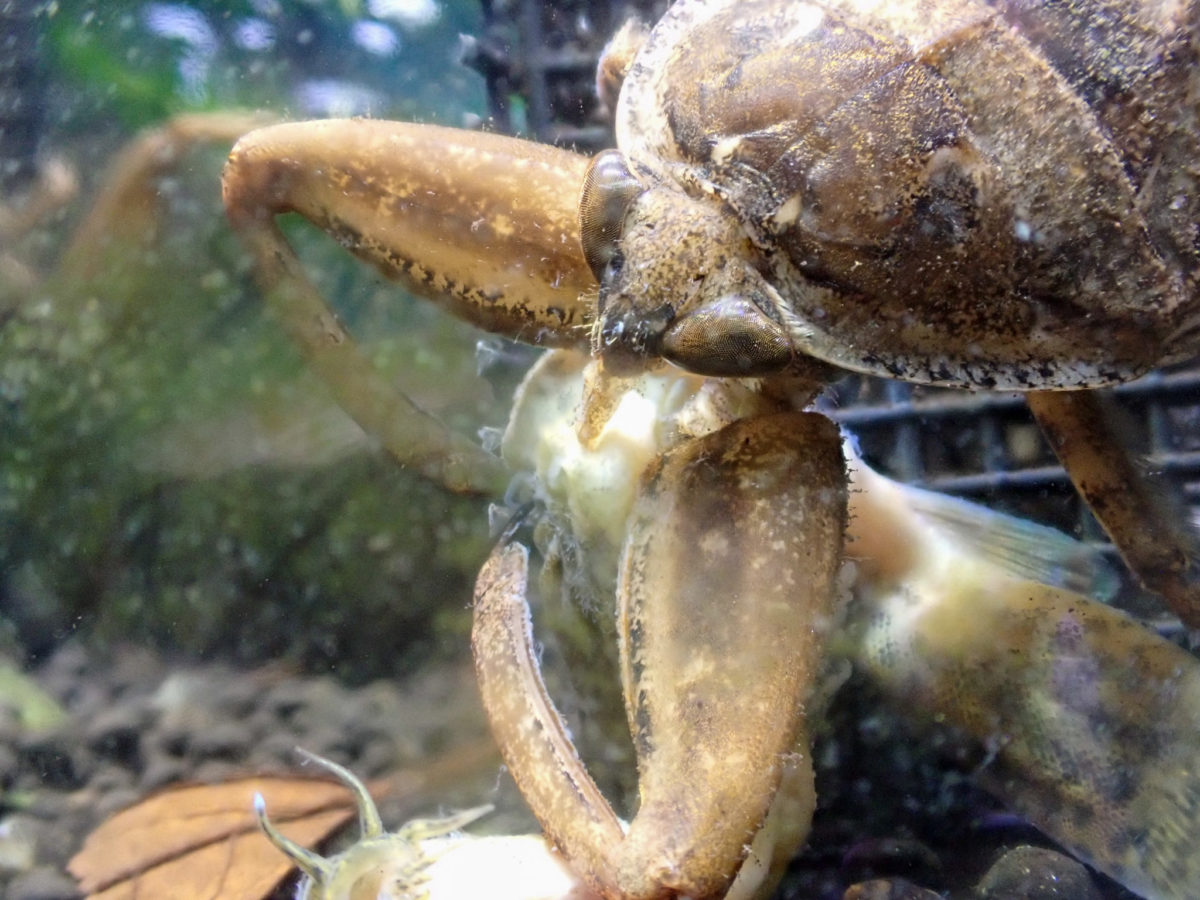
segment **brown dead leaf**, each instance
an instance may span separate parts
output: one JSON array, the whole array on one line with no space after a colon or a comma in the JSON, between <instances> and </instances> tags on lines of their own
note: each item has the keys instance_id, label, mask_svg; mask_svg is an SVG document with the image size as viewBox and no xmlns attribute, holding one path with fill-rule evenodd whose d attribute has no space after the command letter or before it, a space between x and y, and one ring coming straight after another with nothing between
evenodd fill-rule
<instances>
[{"instance_id":1,"label":"brown dead leaf","mask_svg":"<svg viewBox=\"0 0 1200 900\"><path fill-rule=\"evenodd\" d=\"M254 793L262 793L272 819L288 837L305 846L314 847L356 816L352 795L344 786L323 778L262 776L214 785L194 785L164 790L113 816L88 836L81 851L71 860L69 868L91 900L153 900L168 897L178 900L261 900L272 892L293 866L260 832L251 808Z\"/></svg>"},{"instance_id":2,"label":"brown dead leaf","mask_svg":"<svg viewBox=\"0 0 1200 900\"><path fill-rule=\"evenodd\" d=\"M292 869L290 861L261 834L252 811L254 793L262 793L272 822L289 838L310 849L320 845L356 815L352 794L341 783L322 777L257 776L214 785L190 785L166 789L111 817L90 834L68 867L90 900L262 900L271 895ZM375 800L395 792L410 806L427 803L443 789L499 763L495 745L486 738L454 748L420 766L399 771L388 779L367 785Z\"/></svg>"}]
</instances>

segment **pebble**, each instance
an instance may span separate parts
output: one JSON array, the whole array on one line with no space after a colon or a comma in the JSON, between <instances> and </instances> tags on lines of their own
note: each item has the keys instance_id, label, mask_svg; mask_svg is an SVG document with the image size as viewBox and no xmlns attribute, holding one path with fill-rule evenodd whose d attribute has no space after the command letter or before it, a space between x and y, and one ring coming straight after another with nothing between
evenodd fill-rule
<instances>
[{"instance_id":1,"label":"pebble","mask_svg":"<svg viewBox=\"0 0 1200 900\"><path fill-rule=\"evenodd\" d=\"M191 743L191 751L198 759L234 760L245 756L252 744L252 733L241 723L233 719L216 723L213 727L193 735Z\"/></svg>"},{"instance_id":2,"label":"pebble","mask_svg":"<svg viewBox=\"0 0 1200 900\"><path fill-rule=\"evenodd\" d=\"M22 775L32 775L41 786L59 789L73 789L83 785L93 768L77 750L66 733L36 734L18 742L19 768Z\"/></svg>"},{"instance_id":3,"label":"pebble","mask_svg":"<svg viewBox=\"0 0 1200 900\"><path fill-rule=\"evenodd\" d=\"M184 760L161 753L156 753L146 761L141 774L140 785L144 791L156 789L177 781L183 780L188 768L187 764Z\"/></svg>"},{"instance_id":4,"label":"pebble","mask_svg":"<svg viewBox=\"0 0 1200 900\"><path fill-rule=\"evenodd\" d=\"M103 758L131 766L136 765L140 754L140 738L151 721L151 712L144 704L115 705L99 713L85 731L85 740L92 751Z\"/></svg>"},{"instance_id":5,"label":"pebble","mask_svg":"<svg viewBox=\"0 0 1200 900\"><path fill-rule=\"evenodd\" d=\"M0 791L10 787L14 784L17 778L19 769L19 758L17 752L11 745L0 738Z\"/></svg>"},{"instance_id":6,"label":"pebble","mask_svg":"<svg viewBox=\"0 0 1200 900\"><path fill-rule=\"evenodd\" d=\"M872 838L861 840L848 850L843 859L842 867L850 876L863 879L863 883L871 883L876 880L892 876L903 876L923 882L939 879L941 865L938 856L928 847L916 840L895 838ZM898 877L897 881L907 883L904 877Z\"/></svg>"},{"instance_id":7,"label":"pebble","mask_svg":"<svg viewBox=\"0 0 1200 900\"><path fill-rule=\"evenodd\" d=\"M31 869L35 863L37 846L36 835L36 824L30 817L20 814L12 814L0 821L0 873L19 873Z\"/></svg>"},{"instance_id":8,"label":"pebble","mask_svg":"<svg viewBox=\"0 0 1200 900\"><path fill-rule=\"evenodd\" d=\"M10 900L77 900L82 896L72 879L50 867L42 866L16 876L9 884L5 896Z\"/></svg>"},{"instance_id":9,"label":"pebble","mask_svg":"<svg viewBox=\"0 0 1200 900\"><path fill-rule=\"evenodd\" d=\"M262 702L263 686L260 680L231 673L222 687L215 704L228 713L231 719L243 721L258 709Z\"/></svg>"},{"instance_id":10,"label":"pebble","mask_svg":"<svg viewBox=\"0 0 1200 900\"><path fill-rule=\"evenodd\" d=\"M94 807L95 814L102 819L106 818L133 805L143 798L143 793L140 789L128 788L118 788L105 791Z\"/></svg>"},{"instance_id":11,"label":"pebble","mask_svg":"<svg viewBox=\"0 0 1200 900\"><path fill-rule=\"evenodd\" d=\"M976 900L1010 900L1015 897L1024 900L1100 900L1100 894L1086 868L1079 862L1053 850L1030 846L1021 846L1007 851L990 868L976 886L975 893Z\"/></svg>"},{"instance_id":12,"label":"pebble","mask_svg":"<svg viewBox=\"0 0 1200 900\"><path fill-rule=\"evenodd\" d=\"M296 752L297 738L294 734L282 731L277 731L265 735L256 746L256 753L263 759L282 766L289 767L297 764L298 756Z\"/></svg>"},{"instance_id":13,"label":"pebble","mask_svg":"<svg viewBox=\"0 0 1200 900\"><path fill-rule=\"evenodd\" d=\"M892 878L888 879L875 879L854 885L848 888L843 895L843 900L941 900L940 894L918 886L902 878Z\"/></svg>"}]
</instances>

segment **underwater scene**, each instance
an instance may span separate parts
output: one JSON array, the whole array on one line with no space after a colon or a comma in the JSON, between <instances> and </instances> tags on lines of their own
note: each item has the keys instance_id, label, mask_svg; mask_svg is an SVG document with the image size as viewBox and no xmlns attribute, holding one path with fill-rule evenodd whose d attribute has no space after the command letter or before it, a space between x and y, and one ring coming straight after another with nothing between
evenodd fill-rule
<instances>
[{"instance_id":1,"label":"underwater scene","mask_svg":"<svg viewBox=\"0 0 1200 900\"><path fill-rule=\"evenodd\" d=\"M1200 898L1200 541L1200 3L1141 0L228 0L0 0L0 897L22 900L269 900L784 898L791 900Z\"/></svg>"}]
</instances>

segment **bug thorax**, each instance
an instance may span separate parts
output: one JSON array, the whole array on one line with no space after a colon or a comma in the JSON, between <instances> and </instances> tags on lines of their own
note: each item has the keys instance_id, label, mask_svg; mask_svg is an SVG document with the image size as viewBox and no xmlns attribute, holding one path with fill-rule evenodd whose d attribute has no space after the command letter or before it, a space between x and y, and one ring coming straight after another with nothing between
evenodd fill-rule
<instances>
[{"instance_id":1,"label":"bug thorax","mask_svg":"<svg viewBox=\"0 0 1200 900\"><path fill-rule=\"evenodd\" d=\"M645 187L630 176L616 155L602 154L592 166L609 170L589 177L581 203L581 231L588 259L601 283L595 345L610 371L636 371L661 358L698 374L717 376L756 376L786 369L794 355L781 315L781 297L762 275L765 264L738 216L717 197L691 195L675 184L658 183Z\"/></svg>"}]
</instances>

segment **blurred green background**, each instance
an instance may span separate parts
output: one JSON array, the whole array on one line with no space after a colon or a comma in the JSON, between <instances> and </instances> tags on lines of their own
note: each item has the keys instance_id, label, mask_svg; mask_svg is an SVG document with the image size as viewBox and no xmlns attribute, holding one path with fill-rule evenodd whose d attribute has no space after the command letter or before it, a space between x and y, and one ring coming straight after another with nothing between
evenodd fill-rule
<instances>
[{"instance_id":1,"label":"blurred green background","mask_svg":"<svg viewBox=\"0 0 1200 900\"><path fill-rule=\"evenodd\" d=\"M248 0L244 2L164 3L63 0L20 5L0 14L0 32L10 39L0 72L0 640L9 651L32 663L75 634L104 644L133 639L194 656L248 660L281 659L355 680L408 670L432 656L465 650L470 583L486 549L486 499L458 497L397 468L339 411L264 309L220 206L219 175L230 136L173 134L122 158L122 147L186 113L238 110L283 119L355 114L472 126L485 108L483 80L460 62L461 36L479 28L479 7L473 0ZM400 293L313 230L297 224L290 231L304 260L382 368L418 402L465 435L502 425L520 362L477 375L477 332ZM124 177L121 194L105 196Z\"/></svg>"}]
</instances>

